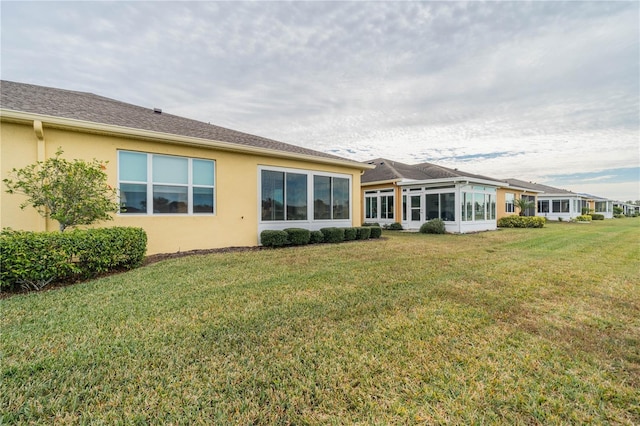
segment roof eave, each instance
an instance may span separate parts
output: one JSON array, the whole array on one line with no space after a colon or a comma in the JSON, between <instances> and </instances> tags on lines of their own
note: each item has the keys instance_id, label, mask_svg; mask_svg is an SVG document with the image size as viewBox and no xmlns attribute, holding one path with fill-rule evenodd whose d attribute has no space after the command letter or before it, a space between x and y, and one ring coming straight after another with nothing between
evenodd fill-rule
<instances>
[{"instance_id":1,"label":"roof eave","mask_svg":"<svg viewBox=\"0 0 640 426\"><path fill-rule=\"evenodd\" d=\"M250 146L227 142L153 131L67 118L6 109L0 109L0 118L4 121L23 122L27 123L37 120L50 127L99 134L116 135L122 137L185 145L196 146L221 150L291 159L354 168L364 171L375 168L375 166L355 161L338 159Z\"/></svg>"},{"instance_id":2,"label":"roof eave","mask_svg":"<svg viewBox=\"0 0 640 426\"><path fill-rule=\"evenodd\" d=\"M407 186L427 184L453 183L454 184L459 183L478 184L494 186L499 187L504 186L504 182L480 179L476 178L468 177L453 177L449 178L445 178L431 179L422 180L406 181L398 183L399 186Z\"/></svg>"}]
</instances>

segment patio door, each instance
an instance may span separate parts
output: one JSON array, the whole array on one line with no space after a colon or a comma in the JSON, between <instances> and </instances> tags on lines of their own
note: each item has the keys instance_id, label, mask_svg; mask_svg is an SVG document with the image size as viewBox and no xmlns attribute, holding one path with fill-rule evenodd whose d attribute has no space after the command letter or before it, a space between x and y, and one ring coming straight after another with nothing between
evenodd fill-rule
<instances>
[{"instance_id":1,"label":"patio door","mask_svg":"<svg viewBox=\"0 0 640 426\"><path fill-rule=\"evenodd\" d=\"M417 229L421 226L424 221L424 216L422 202L423 198L422 194L418 194L414 195L409 195L409 202L407 206L408 211L407 216L408 222L406 228L411 229Z\"/></svg>"}]
</instances>

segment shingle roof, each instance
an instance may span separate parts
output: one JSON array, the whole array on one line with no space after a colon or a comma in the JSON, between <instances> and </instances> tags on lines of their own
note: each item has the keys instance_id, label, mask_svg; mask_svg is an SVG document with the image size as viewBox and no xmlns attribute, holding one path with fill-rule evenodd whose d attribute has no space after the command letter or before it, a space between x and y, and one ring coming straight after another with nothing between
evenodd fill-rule
<instances>
[{"instance_id":1,"label":"shingle roof","mask_svg":"<svg viewBox=\"0 0 640 426\"><path fill-rule=\"evenodd\" d=\"M414 165L410 165L382 158L378 158L365 162L376 166L375 169L365 171L361 178L361 183L367 183L394 180L425 180L455 178L463 177L494 181L501 181L497 179L485 176L473 174L458 170L448 168L430 163L423 163Z\"/></svg>"},{"instance_id":2,"label":"shingle roof","mask_svg":"<svg viewBox=\"0 0 640 426\"><path fill-rule=\"evenodd\" d=\"M353 161L337 156L241 132L162 112L158 113L151 108L145 108L89 93L33 85L2 80L0 84L0 107L4 109L50 116L151 131L174 135L192 137L259 148L345 161Z\"/></svg>"},{"instance_id":3,"label":"shingle roof","mask_svg":"<svg viewBox=\"0 0 640 426\"><path fill-rule=\"evenodd\" d=\"M547 194L556 194L579 195L574 192L546 185L529 182L524 181L518 179L510 178L504 180L511 185L527 189L537 190Z\"/></svg>"}]
</instances>

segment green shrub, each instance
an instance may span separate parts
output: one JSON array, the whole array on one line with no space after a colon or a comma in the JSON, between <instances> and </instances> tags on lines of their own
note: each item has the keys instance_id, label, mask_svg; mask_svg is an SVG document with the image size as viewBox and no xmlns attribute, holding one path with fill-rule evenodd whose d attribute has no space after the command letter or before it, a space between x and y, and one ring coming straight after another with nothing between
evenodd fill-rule
<instances>
[{"instance_id":1,"label":"green shrub","mask_svg":"<svg viewBox=\"0 0 640 426\"><path fill-rule=\"evenodd\" d=\"M576 217L575 220L581 222L589 222L592 220L592 216L590 215L580 215Z\"/></svg>"},{"instance_id":2,"label":"green shrub","mask_svg":"<svg viewBox=\"0 0 640 426\"><path fill-rule=\"evenodd\" d=\"M351 227L342 228L344 229L344 240L347 241L351 241L356 239L357 237L357 232L356 228Z\"/></svg>"},{"instance_id":3,"label":"green shrub","mask_svg":"<svg viewBox=\"0 0 640 426\"><path fill-rule=\"evenodd\" d=\"M543 228L546 221L545 217L511 215L502 218L497 221L497 226L503 228Z\"/></svg>"},{"instance_id":4,"label":"green shrub","mask_svg":"<svg viewBox=\"0 0 640 426\"><path fill-rule=\"evenodd\" d=\"M5 230L0 235L0 289L13 289L20 286L26 289L42 290L48 283L79 278L91 278L103 273L114 270L134 268L142 264L146 250L147 236L142 228L114 227L83 230L74 230L70 232L34 232Z\"/></svg>"},{"instance_id":5,"label":"green shrub","mask_svg":"<svg viewBox=\"0 0 640 426\"><path fill-rule=\"evenodd\" d=\"M361 240L365 240L370 238L371 232L371 227L358 227L356 228L355 228L357 232L357 239Z\"/></svg>"},{"instance_id":6,"label":"green shrub","mask_svg":"<svg viewBox=\"0 0 640 426\"><path fill-rule=\"evenodd\" d=\"M395 222L391 224L384 225L384 228L388 230L403 230L401 223L397 222Z\"/></svg>"},{"instance_id":7,"label":"green shrub","mask_svg":"<svg viewBox=\"0 0 640 426\"><path fill-rule=\"evenodd\" d=\"M316 230L310 232L310 242L311 244L322 243L324 242L324 236L322 232L318 230Z\"/></svg>"},{"instance_id":8,"label":"green shrub","mask_svg":"<svg viewBox=\"0 0 640 426\"><path fill-rule=\"evenodd\" d=\"M365 222L361 225L364 227L380 227L380 224L376 222Z\"/></svg>"},{"instance_id":9,"label":"green shrub","mask_svg":"<svg viewBox=\"0 0 640 426\"><path fill-rule=\"evenodd\" d=\"M622 218L627 217L623 214L614 214L613 217L616 218ZM629 216L631 217L635 217L635 215L631 215L633 216Z\"/></svg>"},{"instance_id":10,"label":"green shrub","mask_svg":"<svg viewBox=\"0 0 640 426\"><path fill-rule=\"evenodd\" d=\"M444 220L440 219L432 219L422 224L419 230L420 233L431 234L443 234L446 232Z\"/></svg>"},{"instance_id":11,"label":"green shrub","mask_svg":"<svg viewBox=\"0 0 640 426\"><path fill-rule=\"evenodd\" d=\"M592 214L591 215L592 220L604 220L605 218L603 214L594 214L596 213Z\"/></svg>"},{"instance_id":12,"label":"green shrub","mask_svg":"<svg viewBox=\"0 0 640 426\"><path fill-rule=\"evenodd\" d=\"M279 230L263 230L260 235L260 240L262 245L268 247L280 247L285 245L289 243L288 238L287 232Z\"/></svg>"},{"instance_id":13,"label":"green shrub","mask_svg":"<svg viewBox=\"0 0 640 426\"><path fill-rule=\"evenodd\" d=\"M288 235L288 240L290 244L295 245L304 245L309 244L311 235L310 231L306 229L300 228L288 228L284 230Z\"/></svg>"},{"instance_id":14,"label":"green shrub","mask_svg":"<svg viewBox=\"0 0 640 426\"><path fill-rule=\"evenodd\" d=\"M382 228L375 226L371 227L370 228L370 238L375 239L380 238L382 233Z\"/></svg>"},{"instance_id":15,"label":"green shrub","mask_svg":"<svg viewBox=\"0 0 640 426\"><path fill-rule=\"evenodd\" d=\"M345 233L344 228L330 227L319 229L322 233L324 238L324 242L331 243L336 243L341 242L345 240Z\"/></svg>"}]
</instances>

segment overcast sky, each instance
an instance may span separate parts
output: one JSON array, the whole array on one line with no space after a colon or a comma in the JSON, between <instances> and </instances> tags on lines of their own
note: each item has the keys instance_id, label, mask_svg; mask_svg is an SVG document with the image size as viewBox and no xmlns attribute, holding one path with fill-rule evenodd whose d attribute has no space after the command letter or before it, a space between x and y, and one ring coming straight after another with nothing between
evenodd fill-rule
<instances>
[{"instance_id":1,"label":"overcast sky","mask_svg":"<svg viewBox=\"0 0 640 426\"><path fill-rule=\"evenodd\" d=\"M429 162L498 178L517 178L622 200L640 199L640 2L333 2L1 2L1 79L93 93L238 130L362 161L378 157L409 163Z\"/></svg>"}]
</instances>

